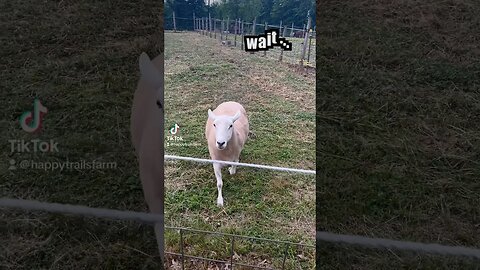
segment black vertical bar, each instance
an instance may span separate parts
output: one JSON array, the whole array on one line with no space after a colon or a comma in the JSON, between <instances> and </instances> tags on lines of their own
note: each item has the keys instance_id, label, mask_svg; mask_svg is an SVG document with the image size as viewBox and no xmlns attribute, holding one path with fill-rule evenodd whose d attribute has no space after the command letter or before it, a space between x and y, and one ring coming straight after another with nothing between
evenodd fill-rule
<instances>
[{"instance_id":1,"label":"black vertical bar","mask_svg":"<svg viewBox=\"0 0 480 270\"><path fill-rule=\"evenodd\" d=\"M185 269L184 264L184 244L183 233L183 229L180 229L180 233L181 247L180 245L181 249L181 260L182 270L184 270Z\"/></svg>"},{"instance_id":2,"label":"black vertical bar","mask_svg":"<svg viewBox=\"0 0 480 270\"><path fill-rule=\"evenodd\" d=\"M285 268L286 259L288 252L289 244L286 244L286 246L284 254L282 266L282 270L286 269Z\"/></svg>"},{"instance_id":3,"label":"black vertical bar","mask_svg":"<svg viewBox=\"0 0 480 270\"><path fill-rule=\"evenodd\" d=\"M231 251L231 270L233 270L233 265L234 249L234 242L235 236L232 235Z\"/></svg>"}]
</instances>

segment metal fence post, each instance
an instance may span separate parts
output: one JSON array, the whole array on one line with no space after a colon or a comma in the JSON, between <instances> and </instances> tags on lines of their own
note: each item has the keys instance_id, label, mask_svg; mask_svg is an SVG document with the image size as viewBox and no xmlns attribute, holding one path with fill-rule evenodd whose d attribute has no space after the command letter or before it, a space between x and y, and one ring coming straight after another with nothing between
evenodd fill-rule
<instances>
[{"instance_id":1,"label":"metal fence post","mask_svg":"<svg viewBox=\"0 0 480 270\"><path fill-rule=\"evenodd\" d=\"M183 233L183 229L180 229L180 233L181 247L180 245L181 249L181 260L182 270L186 269L185 268L184 263L184 244Z\"/></svg>"},{"instance_id":2,"label":"metal fence post","mask_svg":"<svg viewBox=\"0 0 480 270\"><path fill-rule=\"evenodd\" d=\"M231 270L233 270L233 265L234 249L234 244L235 236L232 235L231 253L230 264L231 262Z\"/></svg>"},{"instance_id":3,"label":"metal fence post","mask_svg":"<svg viewBox=\"0 0 480 270\"><path fill-rule=\"evenodd\" d=\"M284 254L282 266L282 270L285 269L286 257L287 257L289 245L287 243L286 245Z\"/></svg>"}]
</instances>

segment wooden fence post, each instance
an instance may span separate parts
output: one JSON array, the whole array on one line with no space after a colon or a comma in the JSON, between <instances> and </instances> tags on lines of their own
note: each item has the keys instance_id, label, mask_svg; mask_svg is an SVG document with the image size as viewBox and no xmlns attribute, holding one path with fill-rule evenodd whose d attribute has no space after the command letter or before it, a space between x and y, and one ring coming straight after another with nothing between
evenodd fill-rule
<instances>
[{"instance_id":1,"label":"wooden fence post","mask_svg":"<svg viewBox=\"0 0 480 270\"><path fill-rule=\"evenodd\" d=\"M290 35L290 37L293 37L294 23L292 22L291 30Z\"/></svg>"},{"instance_id":2,"label":"wooden fence post","mask_svg":"<svg viewBox=\"0 0 480 270\"><path fill-rule=\"evenodd\" d=\"M312 38L312 33L311 28L308 32L309 40L308 53L307 62L310 62L310 54L311 50Z\"/></svg>"},{"instance_id":3,"label":"wooden fence post","mask_svg":"<svg viewBox=\"0 0 480 270\"><path fill-rule=\"evenodd\" d=\"M234 45L236 48L237 35L237 31L238 19L235 19L235 23L234 30L235 34L233 35L235 35L234 40Z\"/></svg>"},{"instance_id":4,"label":"wooden fence post","mask_svg":"<svg viewBox=\"0 0 480 270\"><path fill-rule=\"evenodd\" d=\"M224 20L223 18L221 22L220 37L221 42L223 39L223 34L224 24Z\"/></svg>"},{"instance_id":5,"label":"wooden fence post","mask_svg":"<svg viewBox=\"0 0 480 270\"><path fill-rule=\"evenodd\" d=\"M212 24L211 15L209 12L209 37L212 38Z\"/></svg>"},{"instance_id":6,"label":"wooden fence post","mask_svg":"<svg viewBox=\"0 0 480 270\"><path fill-rule=\"evenodd\" d=\"M300 62L300 65L303 66L304 64L305 55L307 47L308 35L308 31L307 33L304 37L304 39L302 51ZM310 11L309 9L307 16L308 16L307 29L309 29L311 25L311 22Z\"/></svg>"},{"instance_id":7,"label":"wooden fence post","mask_svg":"<svg viewBox=\"0 0 480 270\"><path fill-rule=\"evenodd\" d=\"M229 17L227 17L226 32L226 38L225 39L227 40L227 44L228 44L228 40L229 28L230 25L228 24L230 24Z\"/></svg>"},{"instance_id":8,"label":"wooden fence post","mask_svg":"<svg viewBox=\"0 0 480 270\"><path fill-rule=\"evenodd\" d=\"M253 22L252 29L252 35L255 35L256 19L256 17L255 17Z\"/></svg>"},{"instance_id":9,"label":"wooden fence post","mask_svg":"<svg viewBox=\"0 0 480 270\"><path fill-rule=\"evenodd\" d=\"M265 31L269 30L268 29L268 26L266 21L265 23ZM263 56L266 56L266 49L263 54Z\"/></svg>"},{"instance_id":10,"label":"wooden fence post","mask_svg":"<svg viewBox=\"0 0 480 270\"><path fill-rule=\"evenodd\" d=\"M195 13L193 13L193 31L196 31L196 27L195 23L196 21L195 17Z\"/></svg>"},{"instance_id":11,"label":"wooden fence post","mask_svg":"<svg viewBox=\"0 0 480 270\"><path fill-rule=\"evenodd\" d=\"M243 45L244 47L243 43L244 37L243 38L244 34L244 22L245 21L241 20L241 47L242 51L244 49Z\"/></svg>"},{"instance_id":12,"label":"wooden fence post","mask_svg":"<svg viewBox=\"0 0 480 270\"><path fill-rule=\"evenodd\" d=\"M282 35L282 23L281 21L280 26L279 34L281 37L285 37L285 32L286 26L284 26L284 30ZM283 48L280 48L281 51L280 52L279 61L282 62L283 58L283 50L284 52Z\"/></svg>"},{"instance_id":13,"label":"wooden fence post","mask_svg":"<svg viewBox=\"0 0 480 270\"><path fill-rule=\"evenodd\" d=\"M175 13L173 10L173 20L174 32L176 32L176 24Z\"/></svg>"}]
</instances>

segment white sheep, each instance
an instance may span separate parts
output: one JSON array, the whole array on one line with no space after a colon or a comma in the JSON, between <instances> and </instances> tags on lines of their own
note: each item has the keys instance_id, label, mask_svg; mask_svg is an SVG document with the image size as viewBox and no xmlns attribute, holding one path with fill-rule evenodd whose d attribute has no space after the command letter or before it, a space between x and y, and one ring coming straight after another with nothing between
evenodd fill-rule
<instances>
[{"instance_id":1,"label":"white sheep","mask_svg":"<svg viewBox=\"0 0 480 270\"><path fill-rule=\"evenodd\" d=\"M218 160L235 162L239 162L239 158L249 133L249 125L247 115L243 106L236 102L224 102L217 107L213 112L209 108L208 113L208 117L206 125L205 134L208 144L209 153L212 160ZM224 200L222 196L222 188L223 184L222 180L221 169L224 165L223 164L213 163L214 172L217 182L218 195L217 200L217 206L222 207L224 204ZM231 166L229 169L230 174L235 174L236 170L236 166Z\"/></svg>"},{"instance_id":2,"label":"white sheep","mask_svg":"<svg viewBox=\"0 0 480 270\"><path fill-rule=\"evenodd\" d=\"M164 209L164 155L163 132L164 125L163 102L163 71L164 67L162 54L158 55L152 62L146 53L142 53L139 58L139 62L141 77L139 81L134 95L133 104L131 115L131 137L135 150L139 164L140 176L145 200L151 213L163 215ZM155 223L155 233L161 259L163 260L164 243L163 239L163 224Z\"/></svg>"}]
</instances>

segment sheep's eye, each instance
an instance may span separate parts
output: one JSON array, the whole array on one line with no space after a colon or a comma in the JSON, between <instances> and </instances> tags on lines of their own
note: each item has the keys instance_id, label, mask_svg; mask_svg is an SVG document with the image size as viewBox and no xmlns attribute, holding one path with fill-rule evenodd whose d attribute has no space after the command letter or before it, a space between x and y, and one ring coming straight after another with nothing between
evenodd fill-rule
<instances>
[{"instance_id":1,"label":"sheep's eye","mask_svg":"<svg viewBox=\"0 0 480 270\"><path fill-rule=\"evenodd\" d=\"M217 127L215 126L217 125L213 124L214 127Z\"/></svg>"},{"instance_id":2,"label":"sheep's eye","mask_svg":"<svg viewBox=\"0 0 480 270\"><path fill-rule=\"evenodd\" d=\"M233 124L232 126L231 124L229 128L232 128Z\"/></svg>"}]
</instances>

